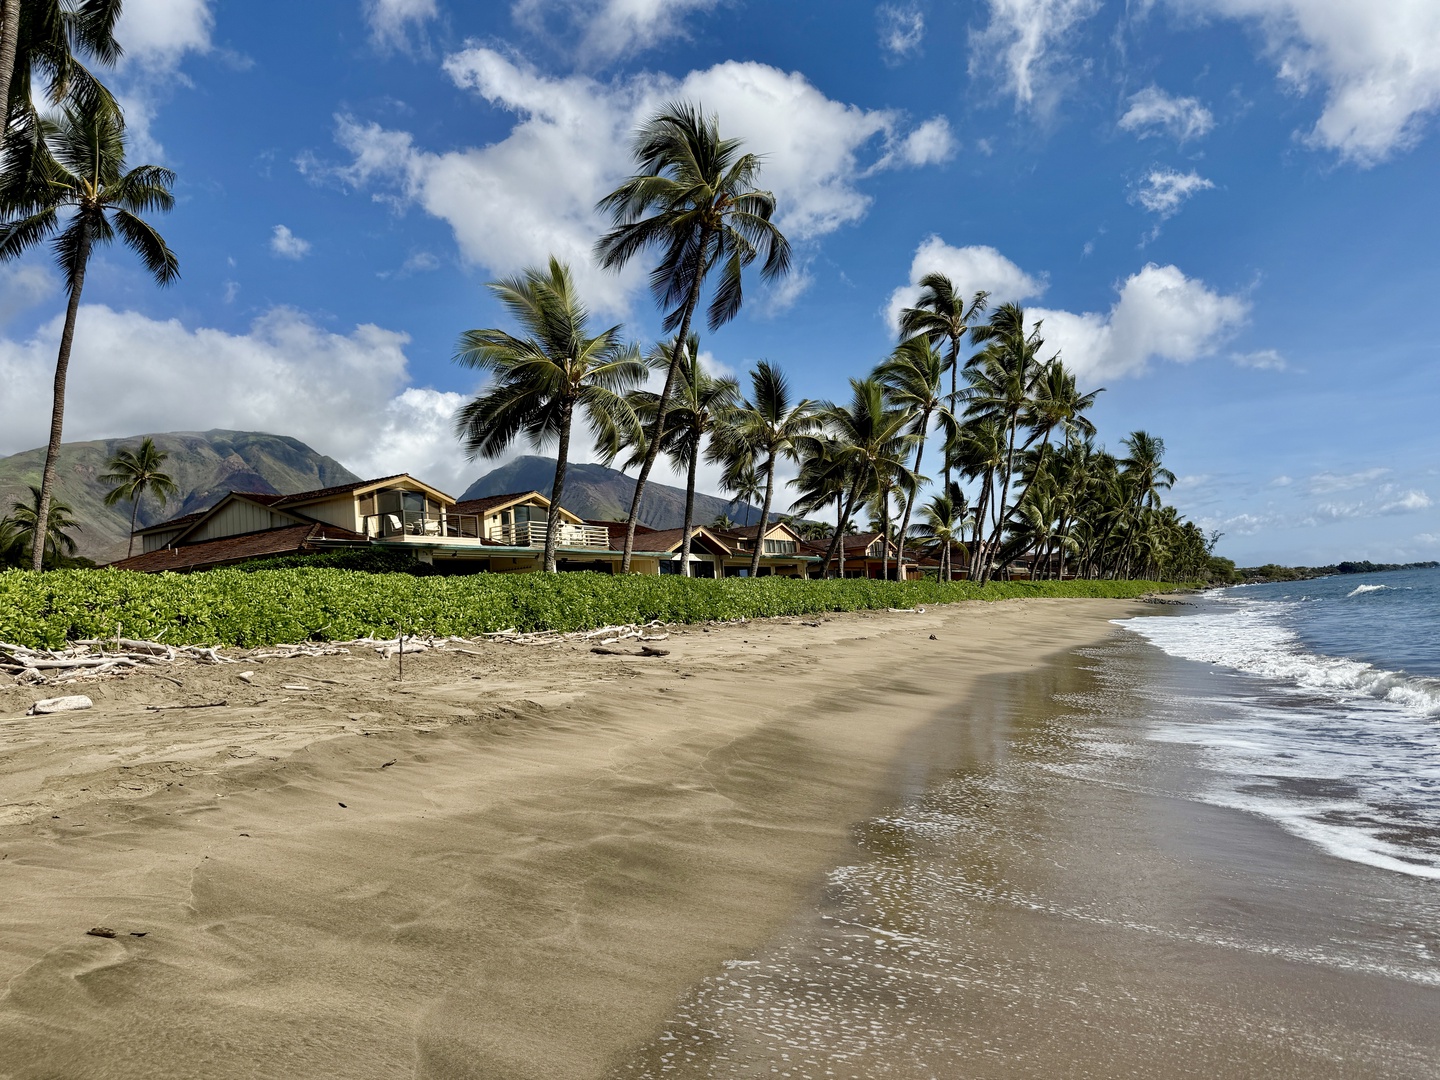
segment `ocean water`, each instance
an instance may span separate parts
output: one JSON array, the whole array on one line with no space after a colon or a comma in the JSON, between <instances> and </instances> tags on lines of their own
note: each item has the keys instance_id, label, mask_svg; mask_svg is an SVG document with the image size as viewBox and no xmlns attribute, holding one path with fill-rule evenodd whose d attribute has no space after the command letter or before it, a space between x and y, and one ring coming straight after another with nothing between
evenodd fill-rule
<instances>
[{"instance_id":1,"label":"ocean water","mask_svg":"<svg viewBox=\"0 0 1440 1080\"><path fill-rule=\"evenodd\" d=\"M1241 587L1212 592L1184 614L1130 619L1120 623L1175 658L1209 665L1226 679L1201 689L1192 708L1153 725L1151 738L1194 746L1199 768L1210 775L1198 795L1216 803L1265 816L1332 855L1423 878L1440 879L1440 571L1422 570L1333 577L1304 582Z\"/></svg>"},{"instance_id":2,"label":"ocean water","mask_svg":"<svg viewBox=\"0 0 1440 1080\"><path fill-rule=\"evenodd\" d=\"M794 1080L1048 1080L1052 1077L1199 1080L1435 1079L1440 1053L1440 819L1437 813L1436 604L1440 575L1398 573L1220 592L1122 621L1115 636L1027 673L992 677L911 739L899 756L889 805L855 827L853 848L785 928L755 953L735 956L684 996L656 1035L611 1072L611 1080L790 1078Z\"/></svg>"}]
</instances>

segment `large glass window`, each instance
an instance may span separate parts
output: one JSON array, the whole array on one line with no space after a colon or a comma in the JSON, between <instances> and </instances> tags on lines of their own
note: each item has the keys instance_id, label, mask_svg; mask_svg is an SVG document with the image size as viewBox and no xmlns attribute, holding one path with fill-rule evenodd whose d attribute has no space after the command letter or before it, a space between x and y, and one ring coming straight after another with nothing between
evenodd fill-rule
<instances>
[{"instance_id":1,"label":"large glass window","mask_svg":"<svg viewBox=\"0 0 1440 1080\"><path fill-rule=\"evenodd\" d=\"M792 540L784 540L766 539L764 542L764 554L792 554L796 552L797 548L797 543Z\"/></svg>"}]
</instances>

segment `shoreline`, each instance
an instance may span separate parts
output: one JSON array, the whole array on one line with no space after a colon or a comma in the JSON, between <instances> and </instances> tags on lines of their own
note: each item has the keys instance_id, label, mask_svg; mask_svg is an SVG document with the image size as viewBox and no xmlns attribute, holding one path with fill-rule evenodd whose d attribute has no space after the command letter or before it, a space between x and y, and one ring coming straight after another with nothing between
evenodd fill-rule
<instances>
[{"instance_id":1,"label":"shoreline","mask_svg":"<svg viewBox=\"0 0 1440 1080\"><path fill-rule=\"evenodd\" d=\"M601 1076L660 1026L681 994L728 958L756 950L785 923L843 853L852 830L890 796L902 742L975 691L981 675L1038 669L1059 653L1109 637L1112 619L1144 609L1133 600L1027 600L931 608L923 614L868 613L679 629L666 659L600 658L568 645L540 651L492 645L480 657L421 653L397 686L379 657L269 661L243 690L227 668L186 672L179 691L149 677L96 685L94 712L3 721L13 751L0 777L0 802L10 813L0 832L0 883L8 895L0 956L0 1041L15 1048L13 1077L41 1076L45 1060L80 1074L159 1077L189 1075L197 1048L217 1041L231 1049L205 1060L207 1076L252 1075L256 1060L300 1076ZM223 688L229 707L146 714L142 698L184 701ZM112 940L84 936L98 922L121 934Z\"/></svg>"}]
</instances>

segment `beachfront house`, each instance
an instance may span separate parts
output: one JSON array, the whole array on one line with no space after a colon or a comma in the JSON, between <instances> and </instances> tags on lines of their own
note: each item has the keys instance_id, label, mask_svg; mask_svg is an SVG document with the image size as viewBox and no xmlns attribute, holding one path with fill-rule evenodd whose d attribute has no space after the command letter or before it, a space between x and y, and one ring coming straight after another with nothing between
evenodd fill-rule
<instances>
[{"instance_id":1,"label":"beachfront house","mask_svg":"<svg viewBox=\"0 0 1440 1080\"><path fill-rule=\"evenodd\" d=\"M304 556L329 551L373 548L408 551L439 573L526 572L540 570L551 503L539 491L520 492L461 501L405 473L292 495L231 491L207 508L135 531L142 552L113 564L118 568L149 572L200 570L274 556ZM585 521L562 506L557 539L557 569L618 573L624 541L624 523ZM732 533L703 529L692 532L691 577L741 576L748 574L755 529ZM680 573L681 531L638 528L631 569L642 574ZM778 521L766 533L761 575L804 577L816 558L799 550L799 536Z\"/></svg>"}]
</instances>

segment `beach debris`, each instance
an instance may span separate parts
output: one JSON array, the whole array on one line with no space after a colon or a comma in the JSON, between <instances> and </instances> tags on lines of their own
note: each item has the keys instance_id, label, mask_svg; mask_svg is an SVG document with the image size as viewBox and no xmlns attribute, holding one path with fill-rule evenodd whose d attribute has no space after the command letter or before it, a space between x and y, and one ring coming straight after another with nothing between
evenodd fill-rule
<instances>
[{"instance_id":1,"label":"beach debris","mask_svg":"<svg viewBox=\"0 0 1440 1080\"><path fill-rule=\"evenodd\" d=\"M590 651L595 654L619 656L660 657L669 656L669 650L643 645L637 650L611 648L603 644L592 647Z\"/></svg>"},{"instance_id":2,"label":"beach debris","mask_svg":"<svg viewBox=\"0 0 1440 1080\"><path fill-rule=\"evenodd\" d=\"M888 613L907 613L924 614L927 610L922 606L917 606L913 608L896 608L892 607L886 609Z\"/></svg>"},{"instance_id":3,"label":"beach debris","mask_svg":"<svg viewBox=\"0 0 1440 1080\"><path fill-rule=\"evenodd\" d=\"M248 684L253 682L255 671L246 671L244 672L237 673L237 678Z\"/></svg>"},{"instance_id":4,"label":"beach debris","mask_svg":"<svg viewBox=\"0 0 1440 1080\"><path fill-rule=\"evenodd\" d=\"M129 932L129 936L140 938L147 936L148 932L133 932Z\"/></svg>"},{"instance_id":5,"label":"beach debris","mask_svg":"<svg viewBox=\"0 0 1440 1080\"><path fill-rule=\"evenodd\" d=\"M60 712L86 710L93 707L93 699L83 695L70 695L59 697L39 700L32 705L27 715L46 715Z\"/></svg>"},{"instance_id":6,"label":"beach debris","mask_svg":"<svg viewBox=\"0 0 1440 1080\"><path fill-rule=\"evenodd\" d=\"M397 763L397 759L390 759L380 765L380 769L384 769L393 766Z\"/></svg>"},{"instance_id":7,"label":"beach debris","mask_svg":"<svg viewBox=\"0 0 1440 1080\"><path fill-rule=\"evenodd\" d=\"M227 700L190 704L162 705L152 705L146 706L147 711L159 711L182 710L200 709L218 707L225 707L229 704Z\"/></svg>"},{"instance_id":8,"label":"beach debris","mask_svg":"<svg viewBox=\"0 0 1440 1080\"><path fill-rule=\"evenodd\" d=\"M338 806L341 808L348 808L347 804L343 802L338 802Z\"/></svg>"},{"instance_id":9,"label":"beach debris","mask_svg":"<svg viewBox=\"0 0 1440 1080\"><path fill-rule=\"evenodd\" d=\"M939 640L937 635L933 633L929 635L929 640L935 641Z\"/></svg>"},{"instance_id":10,"label":"beach debris","mask_svg":"<svg viewBox=\"0 0 1440 1080\"><path fill-rule=\"evenodd\" d=\"M296 691L310 692L313 688L307 685L299 684L283 684L281 688L285 690Z\"/></svg>"},{"instance_id":11,"label":"beach debris","mask_svg":"<svg viewBox=\"0 0 1440 1080\"><path fill-rule=\"evenodd\" d=\"M118 936L116 931L106 926L96 926L86 931L86 935L107 938L114 938Z\"/></svg>"}]
</instances>

